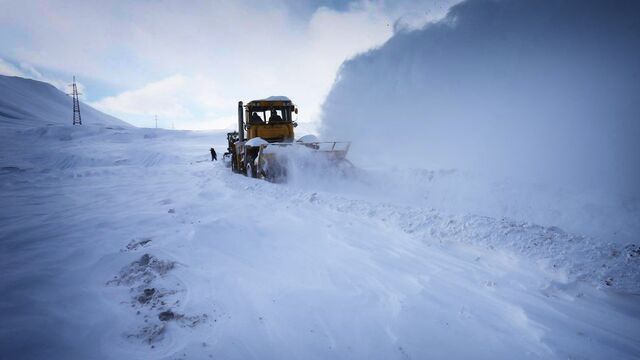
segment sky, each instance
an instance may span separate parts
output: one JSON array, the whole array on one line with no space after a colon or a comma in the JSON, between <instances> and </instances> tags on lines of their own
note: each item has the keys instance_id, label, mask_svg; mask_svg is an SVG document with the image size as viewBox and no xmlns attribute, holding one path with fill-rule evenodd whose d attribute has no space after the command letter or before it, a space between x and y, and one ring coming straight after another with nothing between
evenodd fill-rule
<instances>
[{"instance_id":1,"label":"sky","mask_svg":"<svg viewBox=\"0 0 640 360\"><path fill-rule=\"evenodd\" d=\"M160 127L182 129L210 129L231 128L235 122L237 100L245 101L275 95L285 95L291 98L300 108L298 122L313 127L321 118L321 105L334 82L337 73L343 61L384 44L395 32L422 27L426 23L442 17L455 0L347 1L297 1L293 0L257 1L112 1L0 0L0 74L27 77L48 82L65 91L73 75L77 76L84 101L100 110L142 127L152 127L157 114Z\"/></svg>"}]
</instances>

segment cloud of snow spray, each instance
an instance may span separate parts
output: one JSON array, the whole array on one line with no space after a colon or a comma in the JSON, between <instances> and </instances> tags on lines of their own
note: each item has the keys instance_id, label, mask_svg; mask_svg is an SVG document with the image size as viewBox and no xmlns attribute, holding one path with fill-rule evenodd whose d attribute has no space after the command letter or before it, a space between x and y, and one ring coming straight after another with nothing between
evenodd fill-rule
<instances>
[{"instance_id":1,"label":"cloud of snow spray","mask_svg":"<svg viewBox=\"0 0 640 360\"><path fill-rule=\"evenodd\" d=\"M353 183L351 182L353 168L350 162L335 158L325 151L332 147L333 143L318 143L310 145L296 144L292 146L281 147L277 146L269 146L267 152L274 156L277 162L286 169L286 176L284 180L287 184L302 188L314 190L332 190ZM336 149L342 149L346 144L336 144ZM313 149L314 145L317 149Z\"/></svg>"},{"instance_id":2,"label":"cloud of snow spray","mask_svg":"<svg viewBox=\"0 0 640 360\"><path fill-rule=\"evenodd\" d=\"M440 196L442 206L455 202L463 209L495 216L512 216L616 240L620 237L636 238L639 230L640 164L640 46L640 3L633 1L544 1L524 0L502 1L480 0L464 2L452 8L446 18L417 31L396 33L384 46L345 62L323 108L322 138L350 139L354 142L350 157L357 165L430 169L458 169L456 180L437 189L425 187L421 191L431 190L431 201ZM427 177L419 177L416 183L433 181L433 173ZM468 201L458 199L463 192Z\"/></svg>"}]
</instances>

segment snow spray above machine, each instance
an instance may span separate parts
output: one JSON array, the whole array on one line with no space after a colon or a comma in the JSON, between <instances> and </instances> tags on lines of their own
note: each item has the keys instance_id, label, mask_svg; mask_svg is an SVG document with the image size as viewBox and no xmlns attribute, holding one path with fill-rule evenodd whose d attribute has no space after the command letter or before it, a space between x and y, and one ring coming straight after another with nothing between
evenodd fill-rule
<instances>
[{"instance_id":1,"label":"snow spray above machine","mask_svg":"<svg viewBox=\"0 0 640 360\"><path fill-rule=\"evenodd\" d=\"M293 164L305 166L321 165L336 166L347 163L345 158L351 143L334 141L322 142L312 135L307 135L295 140L294 129L298 124L292 119L292 114L299 111L289 98L282 96L272 96L265 99L251 101L244 106L242 100L238 104L238 130L227 134L228 148L224 156L225 163L229 165L234 172L244 174L250 177L261 178L271 181L281 181L287 178Z\"/></svg>"}]
</instances>

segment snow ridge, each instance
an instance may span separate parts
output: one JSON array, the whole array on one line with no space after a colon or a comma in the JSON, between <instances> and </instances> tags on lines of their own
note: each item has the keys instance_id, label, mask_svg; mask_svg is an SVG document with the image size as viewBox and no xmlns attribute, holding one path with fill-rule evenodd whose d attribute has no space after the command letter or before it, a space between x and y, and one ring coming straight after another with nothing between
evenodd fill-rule
<instances>
[{"instance_id":1,"label":"snow ridge","mask_svg":"<svg viewBox=\"0 0 640 360\"><path fill-rule=\"evenodd\" d=\"M555 226L546 227L531 223L504 218L499 219L471 214L454 215L431 209L349 198L335 194L303 191L267 184L257 183L248 188L257 196L290 197L339 212L367 217L396 227L412 237L428 245L439 243L461 243L477 246L496 251L506 251L535 260L542 270L563 278L565 282L579 281L625 294L640 294L640 247L635 244L604 243L590 237L568 233Z\"/></svg>"}]
</instances>

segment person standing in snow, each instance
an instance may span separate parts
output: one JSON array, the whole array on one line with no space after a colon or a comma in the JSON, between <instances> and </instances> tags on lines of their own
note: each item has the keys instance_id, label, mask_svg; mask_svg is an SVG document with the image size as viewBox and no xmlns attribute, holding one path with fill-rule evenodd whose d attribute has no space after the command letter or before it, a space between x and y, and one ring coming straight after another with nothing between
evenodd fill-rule
<instances>
[{"instance_id":1,"label":"person standing in snow","mask_svg":"<svg viewBox=\"0 0 640 360\"><path fill-rule=\"evenodd\" d=\"M212 147L211 146L210 151L212 159L211 161L217 161L217 155L214 148Z\"/></svg>"}]
</instances>

